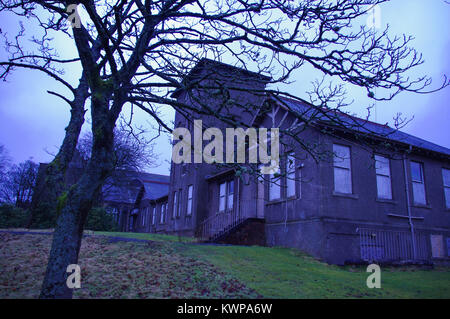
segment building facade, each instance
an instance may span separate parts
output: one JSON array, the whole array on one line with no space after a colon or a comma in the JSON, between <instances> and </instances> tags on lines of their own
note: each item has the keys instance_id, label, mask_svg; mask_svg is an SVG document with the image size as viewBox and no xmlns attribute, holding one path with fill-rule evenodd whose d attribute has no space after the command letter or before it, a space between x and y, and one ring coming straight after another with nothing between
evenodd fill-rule
<instances>
[{"instance_id":1,"label":"building facade","mask_svg":"<svg viewBox=\"0 0 450 319\"><path fill-rule=\"evenodd\" d=\"M271 129L275 127L288 131L292 128L294 134L281 137L279 172L272 175L254 175L254 165L231 166L203 163L172 163L169 190L163 218L156 218L151 231L188 236L195 236L209 241L297 248L332 264L367 261L448 260L450 252L450 150L388 127L342 114L333 115L341 124L336 124L329 110L318 114L310 114L311 107L306 102L252 93L264 89L267 79L243 70L205 59L189 75L191 81L199 77L210 80L207 72L213 67L216 76L230 73L234 76L215 79L221 87L230 82L236 87L236 78L242 79L241 90L228 90L228 101L245 101L258 107L247 107L245 113L231 103L226 111L234 116L236 123L245 123L251 127ZM184 127L193 132L193 118L201 119L204 127L216 127L224 131L228 124L214 117L188 111L175 113L175 127ZM181 90L173 96L185 103L192 103L193 109L202 107L191 96ZM317 147L317 155L306 151L295 138L296 134ZM211 100L206 102L211 108L221 109L223 102ZM155 212L161 216L161 208L155 207ZM246 91L245 84L254 89Z\"/></svg>"}]
</instances>

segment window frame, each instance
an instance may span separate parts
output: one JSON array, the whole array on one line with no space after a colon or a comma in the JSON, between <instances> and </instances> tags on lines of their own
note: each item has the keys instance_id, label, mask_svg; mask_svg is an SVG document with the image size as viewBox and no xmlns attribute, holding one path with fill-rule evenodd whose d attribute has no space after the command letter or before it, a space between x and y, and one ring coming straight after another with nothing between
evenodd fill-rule
<instances>
[{"instance_id":1,"label":"window frame","mask_svg":"<svg viewBox=\"0 0 450 319\"><path fill-rule=\"evenodd\" d=\"M444 195L444 204L445 208L450 210L450 182L449 185L446 185L445 176L444 172L448 172L449 176L449 182L450 180L450 169L448 168L443 167L442 170L443 187ZM448 189L448 194L447 192Z\"/></svg>"},{"instance_id":2,"label":"window frame","mask_svg":"<svg viewBox=\"0 0 450 319\"><path fill-rule=\"evenodd\" d=\"M218 213L228 213L233 211L234 210L235 194L235 184L236 184L234 179L230 179L219 183L219 196L218 209ZM224 208L222 210L221 207L221 202L223 199L223 204ZM224 192L222 196L222 193L222 185L224 185ZM231 193L231 185L233 185L233 189Z\"/></svg>"},{"instance_id":3,"label":"window frame","mask_svg":"<svg viewBox=\"0 0 450 319\"><path fill-rule=\"evenodd\" d=\"M193 204L193 185L191 184L192 185L188 185L187 192L187 205L186 216L192 216Z\"/></svg>"},{"instance_id":4,"label":"window frame","mask_svg":"<svg viewBox=\"0 0 450 319\"><path fill-rule=\"evenodd\" d=\"M177 215L178 201L178 191L174 191L173 199L172 201L173 207L172 218L175 219Z\"/></svg>"},{"instance_id":5,"label":"window frame","mask_svg":"<svg viewBox=\"0 0 450 319\"><path fill-rule=\"evenodd\" d=\"M412 190L413 204L416 205L426 205L428 204L427 195L425 184L425 178L424 165L422 162L411 160L410 163L410 170L411 178ZM423 189L423 194L424 202L420 202L416 200L415 185L420 185ZM418 166L420 170L420 175L421 180L420 181L416 180L414 180L413 175L413 163L418 165Z\"/></svg>"},{"instance_id":6,"label":"window frame","mask_svg":"<svg viewBox=\"0 0 450 319\"><path fill-rule=\"evenodd\" d=\"M351 146L335 143L334 142L332 146L333 148L333 183L334 181L333 189L335 193L344 194L349 195L354 194L353 178L352 167L353 167L352 162L352 150ZM350 190L349 192L343 191L337 189L336 176L336 170L344 170L348 172L349 174L349 180ZM336 158L341 158L337 156L335 147L339 147L348 149L348 159L349 167L341 166L336 165ZM345 162L346 159L342 159L342 162Z\"/></svg>"},{"instance_id":7,"label":"window frame","mask_svg":"<svg viewBox=\"0 0 450 319\"><path fill-rule=\"evenodd\" d=\"M389 157L378 154L374 154L375 168L376 179L377 189L377 199L384 200L393 200L392 178L392 176L391 161ZM384 178L388 178L389 184L389 197L381 197L380 194L379 180L378 177L380 176ZM378 158L376 157L381 158L387 162L388 175L385 174L379 171L382 168L377 168L377 162L381 162L382 163L383 162L376 159Z\"/></svg>"},{"instance_id":8,"label":"window frame","mask_svg":"<svg viewBox=\"0 0 450 319\"><path fill-rule=\"evenodd\" d=\"M294 198L297 196L297 192L296 185L297 187L296 176L296 162L295 153L291 152L287 154L285 166L286 174L285 185L286 183L286 198Z\"/></svg>"},{"instance_id":9,"label":"window frame","mask_svg":"<svg viewBox=\"0 0 450 319\"><path fill-rule=\"evenodd\" d=\"M156 225L156 221L157 209L156 210L157 206L155 205L152 210L152 225Z\"/></svg>"},{"instance_id":10,"label":"window frame","mask_svg":"<svg viewBox=\"0 0 450 319\"><path fill-rule=\"evenodd\" d=\"M269 174L268 191L268 195L269 202L281 200L282 196L281 191L281 179L282 181L281 175L279 170L273 174ZM276 191L276 196L272 198L272 191ZM276 173L278 176L275 177Z\"/></svg>"}]
</instances>

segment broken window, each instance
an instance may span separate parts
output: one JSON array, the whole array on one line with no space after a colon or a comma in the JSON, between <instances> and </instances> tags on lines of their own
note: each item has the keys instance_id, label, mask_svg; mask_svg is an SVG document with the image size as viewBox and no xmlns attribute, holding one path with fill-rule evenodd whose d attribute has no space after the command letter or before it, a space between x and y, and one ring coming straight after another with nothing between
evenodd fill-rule
<instances>
[{"instance_id":1,"label":"broken window","mask_svg":"<svg viewBox=\"0 0 450 319\"><path fill-rule=\"evenodd\" d=\"M379 155L375 155L375 167L376 171L377 191L377 197L381 199L392 199L391 175L390 168L390 162L388 158Z\"/></svg>"},{"instance_id":2,"label":"broken window","mask_svg":"<svg viewBox=\"0 0 450 319\"><path fill-rule=\"evenodd\" d=\"M338 193L351 194L352 192L352 185L351 166L350 147L335 144L333 145L334 159L334 191Z\"/></svg>"}]
</instances>

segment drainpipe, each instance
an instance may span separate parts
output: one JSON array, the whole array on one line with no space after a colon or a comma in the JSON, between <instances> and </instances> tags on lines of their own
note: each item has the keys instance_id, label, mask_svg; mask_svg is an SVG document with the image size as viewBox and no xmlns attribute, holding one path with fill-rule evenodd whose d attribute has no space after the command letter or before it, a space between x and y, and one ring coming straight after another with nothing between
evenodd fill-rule
<instances>
[{"instance_id":1,"label":"drainpipe","mask_svg":"<svg viewBox=\"0 0 450 319\"><path fill-rule=\"evenodd\" d=\"M407 153L403 154L404 177L405 185L406 198L407 206L408 218L411 232L413 251L413 257L415 261L417 258L416 249L415 234L413 222L412 220L411 209L410 199L409 186L407 171L407 159L406 154ZM410 146L410 151L411 149L411 144Z\"/></svg>"}]
</instances>

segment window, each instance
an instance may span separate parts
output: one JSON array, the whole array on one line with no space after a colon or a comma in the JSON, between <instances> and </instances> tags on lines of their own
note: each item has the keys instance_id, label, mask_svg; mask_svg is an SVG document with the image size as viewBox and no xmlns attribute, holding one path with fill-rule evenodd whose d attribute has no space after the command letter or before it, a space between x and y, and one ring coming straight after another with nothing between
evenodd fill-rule
<instances>
[{"instance_id":1,"label":"window","mask_svg":"<svg viewBox=\"0 0 450 319\"><path fill-rule=\"evenodd\" d=\"M144 227L145 225L146 216L148 212L148 208L146 208L146 209L142 211L141 218L141 226Z\"/></svg>"},{"instance_id":2,"label":"window","mask_svg":"<svg viewBox=\"0 0 450 319\"><path fill-rule=\"evenodd\" d=\"M178 200L177 215L175 216L179 217L181 213L182 201L182 189L180 189L178 193L179 194L178 197L179 197Z\"/></svg>"},{"instance_id":3,"label":"window","mask_svg":"<svg viewBox=\"0 0 450 319\"><path fill-rule=\"evenodd\" d=\"M411 174L413 193L413 200L415 204L426 204L425 186L424 182L423 165L422 163L411 161L410 166L411 170Z\"/></svg>"},{"instance_id":4,"label":"window","mask_svg":"<svg viewBox=\"0 0 450 319\"><path fill-rule=\"evenodd\" d=\"M450 169L442 169L443 180L444 192L445 200L447 209L448 208L450 208Z\"/></svg>"},{"instance_id":5,"label":"window","mask_svg":"<svg viewBox=\"0 0 450 319\"><path fill-rule=\"evenodd\" d=\"M295 160L294 155L291 153L289 153L286 162L286 196L288 197L292 197L296 195L296 191L295 186L296 186L295 177L296 179L295 172Z\"/></svg>"},{"instance_id":6,"label":"window","mask_svg":"<svg viewBox=\"0 0 450 319\"><path fill-rule=\"evenodd\" d=\"M189 185L188 188L187 208L187 215L189 215L189 217L192 213L193 199L193 185Z\"/></svg>"},{"instance_id":7,"label":"window","mask_svg":"<svg viewBox=\"0 0 450 319\"><path fill-rule=\"evenodd\" d=\"M221 183L219 187L219 211L221 212L225 211L226 201L225 203L226 189L226 182L222 183Z\"/></svg>"},{"instance_id":8,"label":"window","mask_svg":"<svg viewBox=\"0 0 450 319\"><path fill-rule=\"evenodd\" d=\"M174 219L177 215L178 202L177 197L177 191L174 192L173 203L173 217Z\"/></svg>"},{"instance_id":9,"label":"window","mask_svg":"<svg viewBox=\"0 0 450 319\"><path fill-rule=\"evenodd\" d=\"M282 198L281 197L281 190L280 186L281 180L279 172L278 172L274 174L270 174L269 189L269 199L270 201L274 200Z\"/></svg>"},{"instance_id":10,"label":"window","mask_svg":"<svg viewBox=\"0 0 450 319\"><path fill-rule=\"evenodd\" d=\"M232 210L234 202L233 203L234 195L234 181L230 181L229 183L228 181L228 195L227 206L227 210Z\"/></svg>"},{"instance_id":11,"label":"window","mask_svg":"<svg viewBox=\"0 0 450 319\"><path fill-rule=\"evenodd\" d=\"M392 199L391 175L390 170L390 162L388 158L379 155L375 155L375 167L376 171L377 191L377 197L381 199Z\"/></svg>"},{"instance_id":12,"label":"window","mask_svg":"<svg viewBox=\"0 0 450 319\"><path fill-rule=\"evenodd\" d=\"M350 147L335 144L333 145L334 159L334 189L336 193L352 194L352 185L351 166Z\"/></svg>"},{"instance_id":13,"label":"window","mask_svg":"<svg viewBox=\"0 0 450 319\"><path fill-rule=\"evenodd\" d=\"M233 210L234 200L234 180L229 180L231 181L221 183L219 186L219 212L229 211Z\"/></svg>"},{"instance_id":14,"label":"window","mask_svg":"<svg viewBox=\"0 0 450 319\"><path fill-rule=\"evenodd\" d=\"M163 204L161 207L160 223L163 224L165 221L165 216L167 209L167 205L169 204Z\"/></svg>"},{"instance_id":15,"label":"window","mask_svg":"<svg viewBox=\"0 0 450 319\"><path fill-rule=\"evenodd\" d=\"M156 223L156 207L157 206L153 207L152 218L152 224L155 225Z\"/></svg>"}]
</instances>

